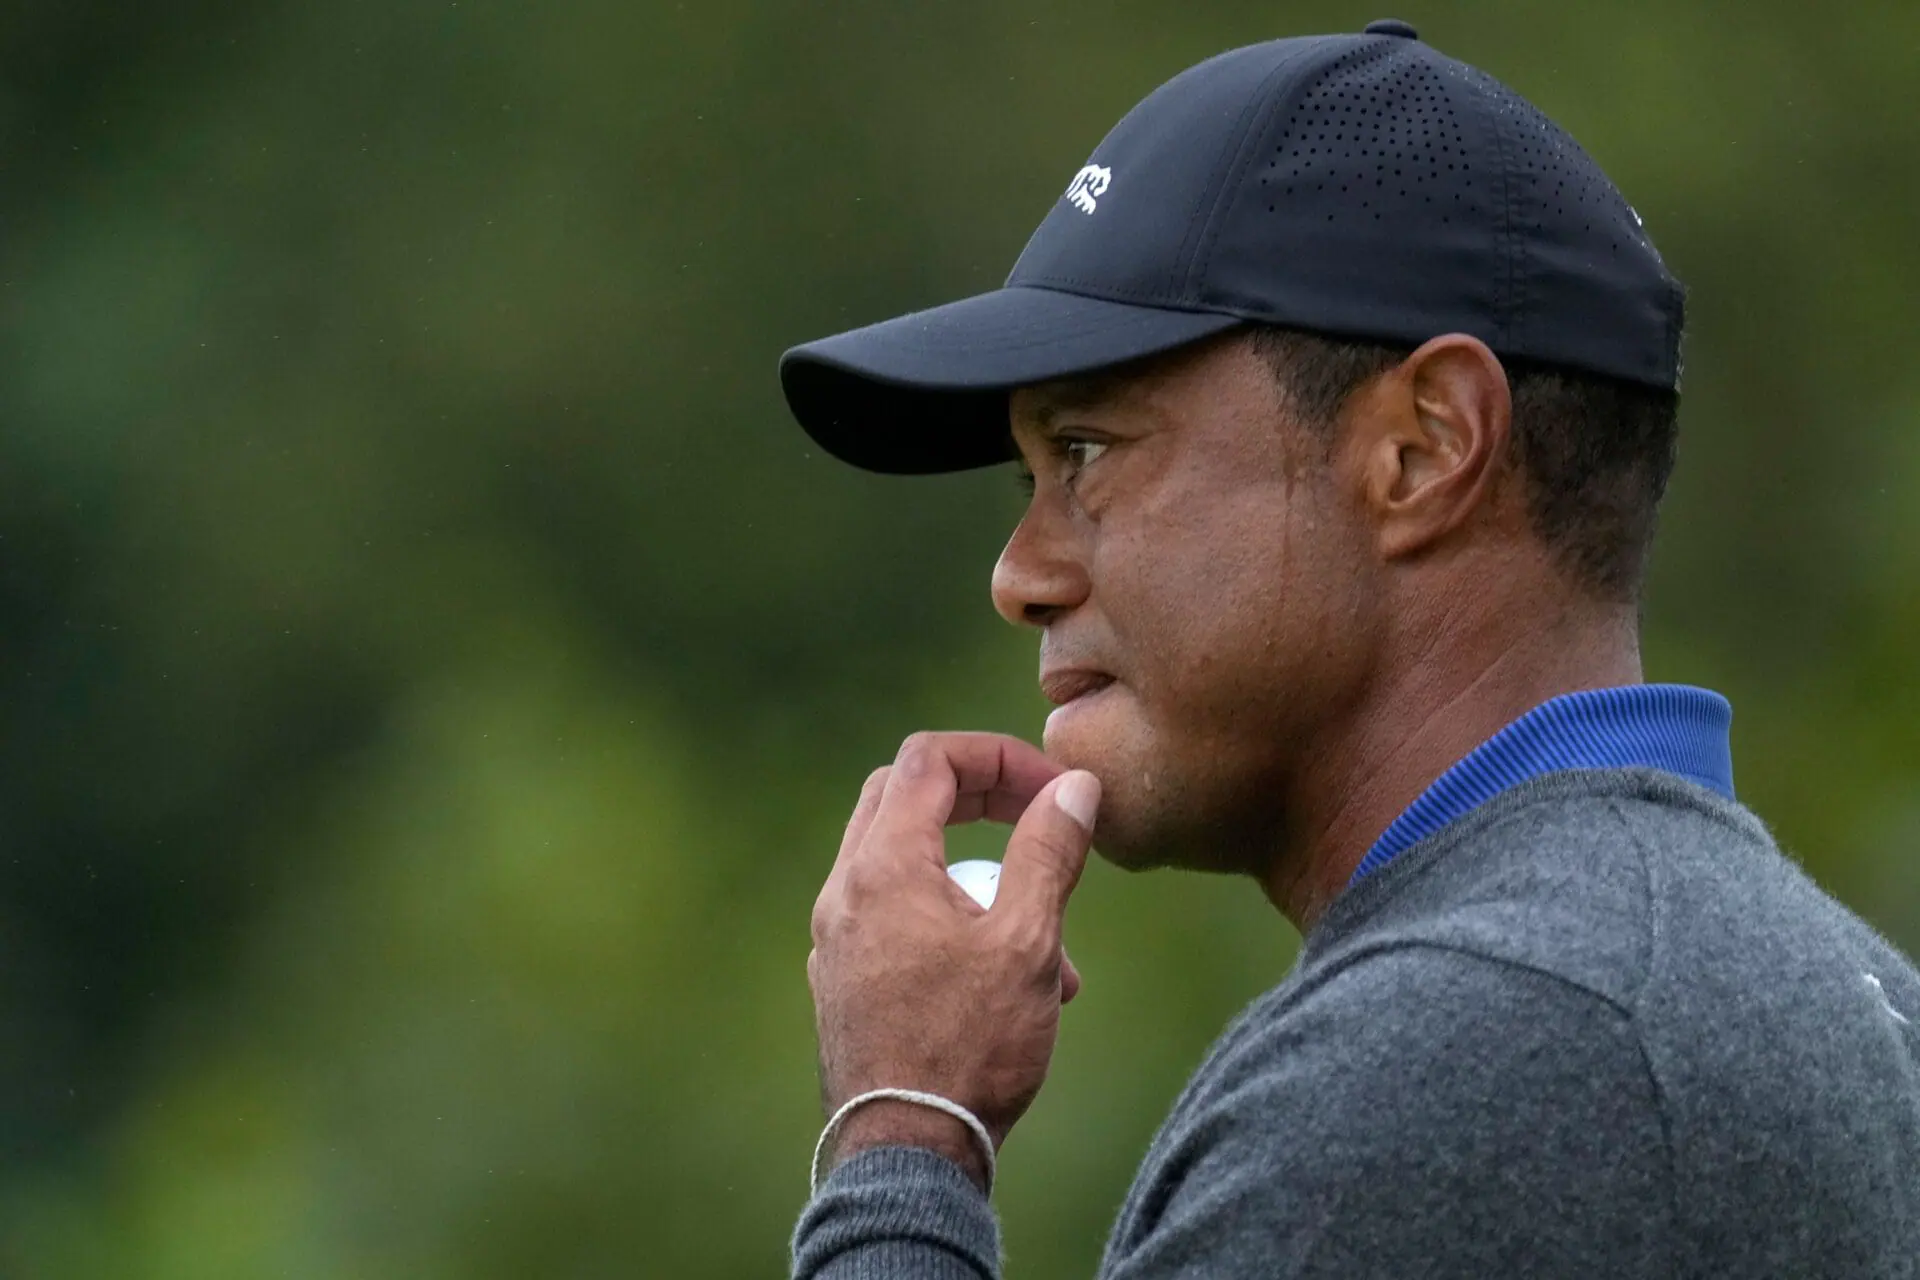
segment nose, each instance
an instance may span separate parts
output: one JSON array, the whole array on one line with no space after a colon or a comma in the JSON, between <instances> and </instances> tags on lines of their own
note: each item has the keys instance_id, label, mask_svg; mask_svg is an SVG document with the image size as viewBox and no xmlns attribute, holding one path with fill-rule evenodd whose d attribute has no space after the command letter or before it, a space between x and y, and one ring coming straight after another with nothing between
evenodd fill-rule
<instances>
[{"instance_id":1,"label":"nose","mask_svg":"<svg viewBox=\"0 0 1920 1280\"><path fill-rule=\"evenodd\" d=\"M1060 521L1046 519L1037 506L1030 509L1005 546L992 575L991 591L996 611L1011 624L1043 627L1085 602L1090 590L1090 581L1080 548Z\"/></svg>"}]
</instances>

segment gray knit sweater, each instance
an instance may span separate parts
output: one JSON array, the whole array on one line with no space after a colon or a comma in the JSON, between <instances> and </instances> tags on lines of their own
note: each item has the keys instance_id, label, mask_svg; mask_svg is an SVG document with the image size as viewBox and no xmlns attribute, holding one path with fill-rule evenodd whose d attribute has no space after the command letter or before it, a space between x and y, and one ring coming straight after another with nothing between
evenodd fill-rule
<instances>
[{"instance_id":1,"label":"gray knit sweater","mask_svg":"<svg viewBox=\"0 0 1920 1280\"><path fill-rule=\"evenodd\" d=\"M1307 939L1294 972L1235 1019L1198 1068L1149 1150L1113 1227L1099 1275L1114 1280L1335 1276L1450 1277L1920 1277L1920 977L1908 961L1783 857L1751 813L1700 788L1652 770L1597 770L1550 774L1507 791L1345 892ZM953 1164L927 1151L886 1147L843 1164L805 1209L793 1239L794 1275L812 1280L984 1280L1000 1276L998 1228L989 1203Z\"/></svg>"}]
</instances>

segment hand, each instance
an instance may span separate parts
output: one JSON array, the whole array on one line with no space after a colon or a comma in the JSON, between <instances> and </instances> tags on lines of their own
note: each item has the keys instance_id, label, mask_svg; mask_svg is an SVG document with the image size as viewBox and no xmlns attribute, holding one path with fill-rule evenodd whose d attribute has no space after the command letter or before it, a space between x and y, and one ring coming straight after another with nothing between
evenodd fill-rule
<instances>
[{"instance_id":1,"label":"hand","mask_svg":"<svg viewBox=\"0 0 1920 1280\"><path fill-rule=\"evenodd\" d=\"M1085 864L1100 786L1090 773L1066 773L1034 747L1015 738L983 733L947 733L909 737L892 764L869 777L815 909L808 972L816 1007L823 1100L828 1115L849 1098L876 1087L900 1087L936 1093L964 1105L982 1120L998 1148L1044 1083L1057 1035L1060 1010L1080 984L1061 946L1062 912ZM841 1136L838 1158L890 1141L926 1146L954 1157L980 1182L984 1171L960 1122L928 1109L877 1101L854 1112ZM982 909L946 876L944 827L983 818L1016 824L1005 853L997 897L991 910ZM1078 817L1056 803L1063 791Z\"/></svg>"}]
</instances>

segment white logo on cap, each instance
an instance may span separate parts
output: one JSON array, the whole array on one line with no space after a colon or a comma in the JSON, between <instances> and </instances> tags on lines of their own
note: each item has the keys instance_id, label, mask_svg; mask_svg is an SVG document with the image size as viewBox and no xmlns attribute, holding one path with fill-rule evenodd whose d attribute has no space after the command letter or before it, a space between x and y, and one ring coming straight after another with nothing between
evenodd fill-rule
<instances>
[{"instance_id":1,"label":"white logo on cap","mask_svg":"<svg viewBox=\"0 0 1920 1280\"><path fill-rule=\"evenodd\" d=\"M1106 192L1111 182L1112 174L1109 168L1090 164L1082 168L1076 175L1065 193L1065 199L1088 215L1094 214L1097 206L1097 198Z\"/></svg>"}]
</instances>

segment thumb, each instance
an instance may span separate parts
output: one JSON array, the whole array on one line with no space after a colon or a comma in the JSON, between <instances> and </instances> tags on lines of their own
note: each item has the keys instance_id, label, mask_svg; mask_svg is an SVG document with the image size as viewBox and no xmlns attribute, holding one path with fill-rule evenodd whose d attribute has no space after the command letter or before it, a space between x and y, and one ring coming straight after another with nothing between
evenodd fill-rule
<instances>
[{"instance_id":1,"label":"thumb","mask_svg":"<svg viewBox=\"0 0 1920 1280\"><path fill-rule=\"evenodd\" d=\"M1100 782L1092 773L1078 770L1066 772L1048 784L1026 809L1011 835L1003 862L995 910L1008 915L1027 916L1042 927L1043 936L1056 939L1065 907L1084 869L1101 794Z\"/></svg>"}]
</instances>

